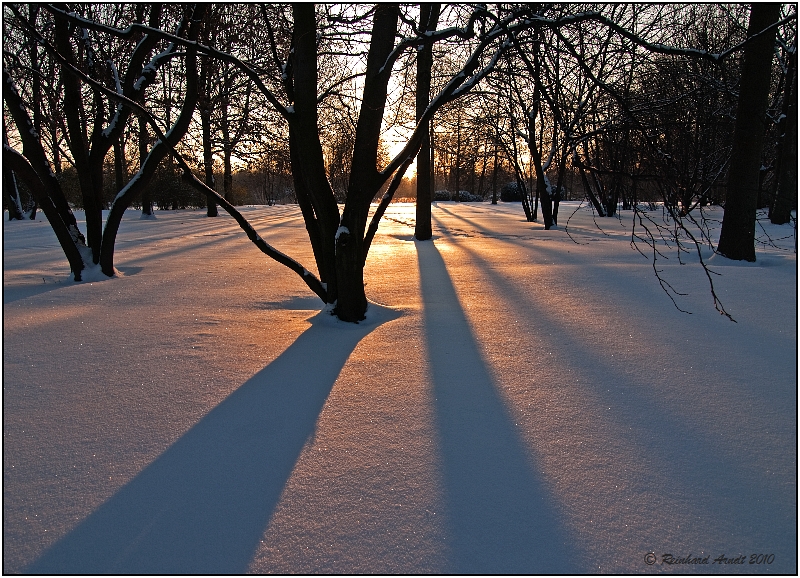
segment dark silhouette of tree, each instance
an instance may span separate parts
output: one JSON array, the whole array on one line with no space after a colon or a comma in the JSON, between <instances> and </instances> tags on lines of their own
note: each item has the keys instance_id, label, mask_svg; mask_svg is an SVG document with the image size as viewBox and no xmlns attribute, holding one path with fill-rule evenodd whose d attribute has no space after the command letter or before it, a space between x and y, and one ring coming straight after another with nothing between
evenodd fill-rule
<instances>
[{"instance_id":1,"label":"dark silhouette of tree","mask_svg":"<svg viewBox=\"0 0 800 578\"><path fill-rule=\"evenodd\" d=\"M780 20L780 4L754 3L751 8L748 37L755 38L744 49L737 110L722 227L717 251L732 260L756 261L754 241L760 170L770 83L771 66L776 28L771 26Z\"/></svg>"},{"instance_id":2,"label":"dark silhouette of tree","mask_svg":"<svg viewBox=\"0 0 800 578\"><path fill-rule=\"evenodd\" d=\"M415 238L419 240L428 240L432 237L431 216L431 206L434 184L432 178L430 123L426 123L422 128L421 143L419 152L417 156L417 172L416 189L417 193L416 208ZM430 97L432 68L433 62L432 45L422 45L419 49L417 55L416 80L416 117L417 123L421 120L429 103ZM438 3L420 4L420 33L436 30L441 7Z\"/></svg>"}]
</instances>

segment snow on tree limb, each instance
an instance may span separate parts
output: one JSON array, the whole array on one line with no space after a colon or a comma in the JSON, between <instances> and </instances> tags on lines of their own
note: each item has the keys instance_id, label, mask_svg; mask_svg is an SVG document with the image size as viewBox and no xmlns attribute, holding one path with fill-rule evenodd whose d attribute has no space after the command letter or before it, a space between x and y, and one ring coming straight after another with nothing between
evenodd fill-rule
<instances>
[{"instance_id":1,"label":"snow on tree limb","mask_svg":"<svg viewBox=\"0 0 800 578\"><path fill-rule=\"evenodd\" d=\"M327 299L327 292L318 278L307 270L298 262L270 245L260 237L253 227L229 201L198 179L193 173L190 166L175 148L170 139L170 134L175 128L164 134L152 114L139 104L101 85L68 63L62 63L72 72L94 88L103 92L110 98L123 103L145 118L159 139L152 149L165 146L181 168L186 182L204 194L213 196L218 204L224 208L236 221L252 242L263 252L268 256L297 273L311 290L315 292L325 303ZM115 204L124 201L130 194L148 166L148 161L155 156L152 151L143 164L139 171L117 195L112 205L112 211Z\"/></svg>"},{"instance_id":2,"label":"snow on tree limb","mask_svg":"<svg viewBox=\"0 0 800 578\"><path fill-rule=\"evenodd\" d=\"M82 26L104 32L117 37L127 39L132 38L138 31L156 37L187 47L192 47L200 53L228 62L236 66L250 78L278 113L288 119L289 115L286 106L282 105L275 95L265 85L256 71L236 57L230 54L182 37L164 31L160 29L141 24L135 23L122 30L101 24L58 9L50 5L46 5L47 9L54 13L62 16Z\"/></svg>"},{"instance_id":3,"label":"snow on tree limb","mask_svg":"<svg viewBox=\"0 0 800 578\"><path fill-rule=\"evenodd\" d=\"M483 37L461 69L432 100L418 121L415 129L406 145L381 173L384 178L388 178L403 164L410 155L415 156L421 142L423 127L431 118L436 111L444 105L469 92L475 85L495 68L500 57L512 46L507 37L495 51L489 63L476 72L481 59L489 45L496 40L509 34L509 31L519 31L529 28L534 25L534 21L527 19L514 23L518 15L512 15L502 21L502 25L498 24Z\"/></svg>"},{"instance_id":4,"label":"snow on tree limb","mask_svg":"<svg viewBox=\"0 0 800 578\"><path fill-rule=\"evenodd\" d=\"M787 17L771 25L758 33L747 38L743 41L719 53L713 53L703 50L670 46L658 43L651 43L598 12L591 11L554 19L538 18L539 23L555 29L567 24L575 24L585 21L595 21L600 23L639 46L651 52L660 54L701 58L715 62L720 62L732 54L741 50L747 45L759 37L768 33L773 29L797 19L797 13L795 12Z\"/></svg>"}]
</instances>

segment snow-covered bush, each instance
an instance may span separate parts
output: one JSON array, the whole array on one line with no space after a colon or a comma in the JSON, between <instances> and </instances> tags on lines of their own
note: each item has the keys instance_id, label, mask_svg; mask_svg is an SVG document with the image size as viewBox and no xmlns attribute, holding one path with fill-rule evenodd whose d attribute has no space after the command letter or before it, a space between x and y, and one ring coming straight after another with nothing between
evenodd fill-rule
<instances>
[{"instance_id":1,"label":"snow-covered bush","mask_svg":"<svg viewBox=\"0 0 800 578\"><path fill-rule=\"evenodd\" d=\"M504 202L521 202L522 198L518 186L517 182L511 182L504 184L500 191L500 200Z\"/></svg>"},{"instance_id":2,"label":"snow-covered bush","mask_svg":"<svg viewBox=\"0 0 800 578\"><path fill-rule=\"evenodd\" d=\"M481 196L473 194L467 191L459 191L457 200L464 202L481 202L484 200Z\"/></svg>"},{"instance_id":3,"label":"snow-covered bush","mask_svg":"<svg viewBox=\"0 0 800 578\"><path fill-rule=\"evenodd\" d=\"M463 202L482 202L484 199L480 196L463 190L459 191L457 196L447 190L438 190L440 191L435 191L433 201L446 201L457 200Z\"/></svg>"}]
</instances>

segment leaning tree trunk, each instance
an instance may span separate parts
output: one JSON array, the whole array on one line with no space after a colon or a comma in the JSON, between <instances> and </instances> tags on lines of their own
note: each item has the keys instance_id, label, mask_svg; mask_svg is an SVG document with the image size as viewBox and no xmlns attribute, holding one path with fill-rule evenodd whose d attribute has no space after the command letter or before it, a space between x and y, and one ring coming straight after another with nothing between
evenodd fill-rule
<instances>
[{"instance_id":1,"label":"leaning tree trunk","mask_svg":"<svg viewBox=\"0 0 800 578\"><path fill-rule=\"evenodd\" d=\"M170 154L170 149L174 147L187 132L199 97L196 48L190 47L185 51L185 71L186 85L184 101L179 114L174 123L166 134L156 142L138 172L124 190L119 193L111 205L102 236L99 264L103 273L109 277L115 274L114 261L115 241L124 213L135 197L141 193L151 180L159 163ZM195 8L187 36L189 41L196 41L198 36L198 25L206 8L205 4L197 4Z\"/></svg>"},{"instance_id":2,"label":"leaning tree trunk","mask_svg":"<svg viewBox=\"0 0 800 578\"><path fill-rule=\"evenodd\" d=\"M76 281L81 281L81 273L85 266L79 246L85 247L85 239L78 229L75 217L67 202L58 180L52 171L41 143L33 128L33 124L13 80L3 68L3 98L10 116L17 128L22 144L22 155L4 143L3 150L3 165L11 168L28 187L47 218L69 262Z\"/></svg>"},{"instance_id":3,"label":"leaning tree trunk","mask_svg":"<svg viewBox=\"0 0 800 578\"><path fill-rule=\"evenodd\" d=\"M770 85L771 65L776 32L774 28L744 47L740 87L724 214L718 247L719 253L733 260L744 260L752 262L756 260L754 241L760 172ZM751 9L748 31L748 38L777 22L780 14L780 4L754 3Z\"/></svg>"}]
</instances>

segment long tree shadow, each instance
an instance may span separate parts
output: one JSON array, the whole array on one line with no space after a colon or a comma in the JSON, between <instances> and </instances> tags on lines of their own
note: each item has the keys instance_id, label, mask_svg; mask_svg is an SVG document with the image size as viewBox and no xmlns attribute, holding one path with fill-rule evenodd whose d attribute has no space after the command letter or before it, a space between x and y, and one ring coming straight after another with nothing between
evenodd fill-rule
<instances>
[{"instance_id":1,"label":"long tree shadow","mask_svg":"<svg viewBox=\"0 0 800 578\"><path fill-rule=\"evenodd\" d=\"M397 316L396 312L371 304L367 321L359 325L342 323L322 312L312 320L314 324L277 358L218 405L136 477L25 570L37 574L79 573L84 574L217 574L245 572L306 441L313 435L318 416L341 370L360 340L380 324Z\"/></svg>"},{"instance_id":2,"label":"long tree shadow","mask_svg":"<svg viewBox=\"0 0 800 578\"><path fill-rule=\"evenodd\" d=\"M456 573L571 573L577 570L577 559L569 544L568 536L542 480L531 464L532 458L526 450L483 362L441 256L432 242L417 242L426 335L430 360L443 471L450 544L450 571Z\"/></svg>"}]
</instances>

